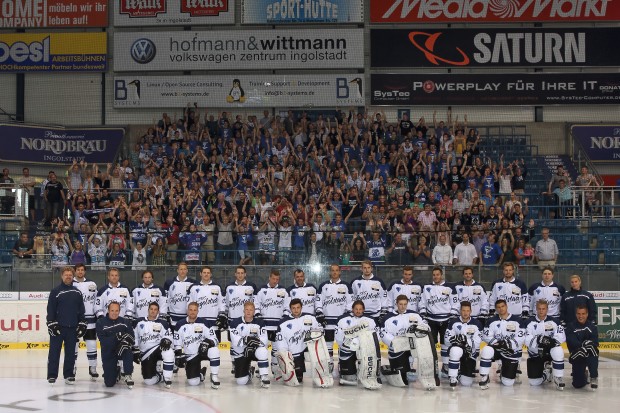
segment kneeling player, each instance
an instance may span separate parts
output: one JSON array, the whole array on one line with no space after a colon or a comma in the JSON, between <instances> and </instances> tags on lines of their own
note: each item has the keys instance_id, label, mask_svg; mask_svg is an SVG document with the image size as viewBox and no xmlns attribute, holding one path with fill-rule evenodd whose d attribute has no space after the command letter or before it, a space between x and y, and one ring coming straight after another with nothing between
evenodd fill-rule
<instances>
[{"instance_id":1,"label":"kneeling player","mask_svg":"<svg viewBox=\"0 0 620 413\"><path fill-rule=\"evenodd\" d=\"M141 364L141 370L144 383L148 385L155 385L163 380L166 388L170 388L174 365L175 357L172 347L172 334L168 324L165 320L159 319L159 305L155 302L151 302L148 307L148 316L138 321L135 330L135 334L136 344L140 352L136 361ZM157 363L163 360L163 373L157 372Z\"/></svg>"},{"instance_id":2,"label":"kneeling player","mask_svg":"<svg viewBox=\"0 0 620 413\"><path fill-rule=\"evenodd\" d=\"M449 352L449 368L448 372L451 389L455 389L459 381L464 386L471 386L475 375L476 361L478 357L481 341L482 327L478 320L471 318L471 303L467 301L463 301L460 305L460 317L451 320L447 328L445 336L445 342L450 344Z\"/></svg>"},{"instance_id":3,"label":"kneeling player","mask_svg":"<svg viewBox=\"0 0 620 413\"><path fill-rule=\"evenodd\" d=\"M203 360L209 360L211 369L210 380L212 389L219 389L220 383L218 376L220 361L220 354L217 341L215 327L208 328L206 319L198 318L198 304L195 302L189 302L187 310L188 316L184 319L178 321L175 327L176 331L175 336L175 356L179 367L185 367L187 380L188 384L194 386L198 385L205 380L207 368L200 365Z\"/></svg>"},{"instance_id":4,"label":"kneeling player","mask_svg":"<svg viewBox=\"0 0 620 413\"><path fill-rule=\"evenodd\" d=\"M381 339L388 347L388 356L391 371L399 373L402 380L402 385L409 385L407 373L412 371L410 359L411 357L411 351L399 351L395 350L394 339L397 338L408 340L405 336L412 326L418 329L429 331L431 330L427 323L419 314L407 309L410 301L406 295L400 294L396 299L396 311L388 315L385 319L384 326L381 331ZM384 371L383 374L387 376L389 373ZM392 385L392 381L388 376L388 380Z\"/></svg>"},{"instance_id":5,"label":"kneeling player","mask_svg":"<svg viewBox=\"0 0 620 413\"><path fill-rule=\"evenodd\" d=\"M576 310L576 320L567 324L566 328L567 344L570 354L569 360L572 365L573 376L572 383L573 387L578 388L583 388L587 383L589 374L590 388L595 391L598 387L599 344L597 327L592 321L588 320L588 308L584 305L577 305Z\"/></svg>"},{"instance_id":6,"label":"kneeling player","mask_svg":"<svg viewBox=\"0 0 620 413\"><path fill-rule=\"evenodd\" d=\"M252 377L253 369L251 366L252 361L257 361L262 387L268 388L270 384L268 373L269 371L269 364L267 346L267 333L262 319L254 319L255 307L253 302L249 301L244 303L243 316L232 320L230 323L230 333L231 351L233 358L234 372L237 384L244 385L248 383Z\"/></svg>"},{"instance_id":7,"label":"kneeling player","mask_svg":"<svg viewBox=\"0 0 620 413\"><path fill-rule=\"evenodd\" d=\"M481 353L480 370L481 379L479 385L481 389L488 389L489 385L489 373L493 360L499 360L502 362L500 375L501 383L507 386L512 386L515 382L517 376L523 343L525 338L525 332L521 325L521 318L508 312L507 302L501 299L496 301L495 305L496 315L490 319L487 326L483 332L483 339L488 345L482 349Z\"/></svg>"},{"instance_id":8,"label":"kneeling player","mask_svg":"<svg viewBox=\"0 0 620 413\"><path fill-rule=\"evenodd\" d=\"M539 300L536 304L536 311L537 315L531 318L528 323L526 329L526 339L525 343L528 348L528 355L527 366L529 383L533 386L537 386L552 379L555 385L558 390L564 390L565 385L563 381L564 367L564 352L561 345L566 339L564 329L560 324L559 320L547 316L548 304L546 300Z\"/></svg>"},{"instance_id":9,"label":"kneeling player","mask_svg":"<svg viewBox=\"0 0 620 413\"><path fill-rule=\"evenodd\" d=\"M364 316L365 307L363 301L357 299L352 306L352 314L343 316L339 319L335 337L339 347L340 385L357 385L358 379L366 389L377 389L382 386L377 380L381 360L379 343L375 330L377 325L371 318ZM360 371L358 375L357 363L358 359L360 363Z\"/></svg>"},{"instance_id":10,"label":"kneeling player","mask_svg":"<svg viewBox=\"0 0 620 413\"><path fill-rule=\"evenodd\" d=\"M134 382L132 377L133 369L133 357L132 350L134 350L135 340L134 332L129 320L119 316L122 305L115 301L111 301L107 306L107 312L106 316L99 319L96 324L97 337L99 338L101 349L104 382L106 387L113 387L118 381L123 380L129 389L133 388ZM121 374L121 368L117 365L121 360L124 374Z\"/></svg>"}]
</instances>

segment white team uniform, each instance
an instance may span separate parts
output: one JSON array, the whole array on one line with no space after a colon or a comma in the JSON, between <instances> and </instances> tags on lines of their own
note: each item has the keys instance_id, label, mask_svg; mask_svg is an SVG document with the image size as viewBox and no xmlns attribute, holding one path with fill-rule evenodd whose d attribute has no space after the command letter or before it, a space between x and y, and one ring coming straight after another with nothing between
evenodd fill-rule
<instances>
[{"instance_id":1,"label":"white team uniform","mask_svg":"<svg viewBox=\"0 0 620 413\"><path fill-rule=\"evenodd\" d=\"M421 298L422 286L412 282L407 284L400 280L392 283L388 290L388 295L389 311L396 311L396 299L400 294L407 296L408 300L408 304L407 309L415 312L419 312L419 305Z\"/></svg>"},{"instance_id":2,"label":"white team uniform","mask_svg":"<svg viewBox=\"0 0 620 413\"><path fill-rule=\"evenodd\" d=\"M376 324L373 319L366 316L357 317L352 314L341 316L337 324L335 338L340 348L339 355L340 360L347 360L356 355L354 351L347 350L350 346L351 341L357 340L355 333L362 330L367 330L372 332L376 332Z\"/></svg>"},{"instance_id":3,"label":"white team uniform","mask_svg":"<svg viewBox=\"0 0 620 413\"><path fill-rule=\"evenodd\" d=\"M480 316L485 317L489 315L489 306L487 293L484 287L480 284L474 281L471 285L465 285L464 281L453 286L451 298L452 307L451 310L452 315L458 316L460 313L460 302L467 301L471 303L471 317L476 318Z\"/></svg>"},{"instance_id":4,"label":"white team uniform","mask_svg":"<svg viewBox=\"0 0 620 413\"><path fill-rule=\"evenodd\" d=\"M289 312L286 306L289 300L288 298L288 294L285 288L278 285L271 287L268 284L259 289L254 299L255 309L255 314L261 316L265 324L265 329L268 331L276 331L279 323L283 316Z\"/></svg>"},{"instance_id":5,"label":"white team uniform","mask_svg":"<svg viewBox=\"0 0 620 413\"><path fill-rule=\"evenodd\" d=\"M90 280L86 279L81 282L77 281L74 277L73 286L79 289L82 294L85 308L85 319L88 325L87 328L90 329L95 329L96 317L96 311L97 307L96 304L98 292L96 283Z\"/></svg>"},{"instance_id":6,"label":"white team uniform","mask_svg":"<svg viewBox=\"0 0 620 413\"><path fill-rule=\"evenodd\" d=\"M164 289L167 300L167 311L171 318L173 326L182 319L187 316L187 306L189 302L189 298L188 291L191 285L196 284L196 281L188 277L185 280L181 281L177 277L167 280L164 285Z\"/></svg>"},{"instance_id":7,"label":"white team uniform","mask_svg":"<svg viewBox=\"0 0 620 413\"><path fill-rule=\"evenodd\" d=\"M315 310L317 295L317 289L313 284L305 283L301 286L298 286L295 284L287 288L287 291L289 299L286 304L286 308L289 308L289 304L291 299L297 298L302 301L302 312L305 314L315 315Z\"/></svg>"},{"instance_id":8,"label":"white team uniform","mask_svg":"<svg viewBox=\"0 0 620 413\"><path fill-rule=\"evenodd\" d=\"M311 315L302 314L299 318L285 317L283 318L278 328L277 341L277 345L278 351L290 352L294 357L298 357L302 356L307 347L304 339L310 330L322 330L315 317Z\"/></svg>"},{"instance_id":9,"label":"white team uniform","mask_svg":"<svg viewBox=\"0 0 620 413\"><path fill-rule=\"evenodd\" d=\"M96 312L97 318L107 315L109 303L116 302L120 304L120 317L133 317L133 303L129 289L120 283L117 287L113 287L109 284L101 288L98 293L98 297L96 301Z\"/></svg>"},{"instance_id":10,"label":"white team uniform","mask_svg":"<svg viewBox=\"0 0 620 413\"><path fill-rule=\"evenodd\" d=\"M449 359L448 372L449 377L454 378L458 377L461 384L469 387L473 382L473 378L475 375L476 359L478 358L482 337L483 327L477 319L471 318L466 322L460 317L451 320L446 330L445 337L445 342L450 343L457 335L463 335L469 350L469 354L462 346L450 345L448 352ZM462 365L463 360L467 365ZM463 359L464 355L468 358Z\"/></svg>"},{"instance_id":11,"label":"white team uniform","mask_svg":"<svg viewBox=\"0 0 620 413\"><path fill-rule=\"evenodd\" d=\"M342 315L346 314L351 310L352 302L352 291L349 284L341 280L334 282L329 280L320 284L317 291L316 302L316 313L322 313L325 317L327 323L326 330L335 330L338 320ZM334 341L333 340L325 340L327 341Z\"/></svg>"},{"instance_id":12,"label":"white team uniform","mask_svg":"<svg viewBox=\"0 0 620 413\"><path fill-rule=\"evenodd\" d=\"M392 313L385 319L384 326L380 332L381 341L388 346L388 355L389 359L393 359L405 354L409 355L409 352L394 352L391 348L391 344L395 337L404 337L411 326L418 326L422 325L430 330L428 324L419 314L409 310L404 313Z\"/></svg>"},{"instance_id":13,"label":"white team uniform","mask_svg":"<svg viewBox=\"0 0 620 413\"><path fill-rule=\"evenodd\" d=\"M536 314L536 303L542 299L546 300L548 305L548 311L547 315L550 317L560 317L560 304L562 296L567 292L564 287L553 282L549 285L545 285L543 282L532 285L528 290L530 306L530 314Z\"/></svg>"},{"instance_id":14,"label":"white team uniform","mask_svg":"<svg viewBox=\"0 0 620 413\"><path fill-rule=\"evenodd\" d=\"M518 367L518 363L521 357L522 351L522 347L525 341L525 330L521 325L521 321L520 317L509 314L506 319L502 319L496 315L490 319L487 325L483 331L483 339L488 345L482 349L481 353L480 370L480 375L488 375L493 361L501 358L503 360L502 367L501 380L504 385L509 386L514 385ZM498 355L493 346L497 344L500 340L504 340L507 344L508 348ZM512 364L513 371L509 373L504 373L509 371L508 366Z\"/></svg>"},{"instance_id":15,"label":"white team uniform","mask_svg":"<svg viewBox=\"0 0 620 413\"><path fill-rule=\"evenodd\" d=\"M206 319L208 327L213 327L217 319L219 313L224 311L224 298L221 289L217 284L211 282L207 285L201 284L196 284L191 286L189 292L189 302L196 302L199 308L198 313L198 317Z\"/></svg>"},{"instance_id":16,"label":"white team uniform","mask_svg":"<svg viewBox=\"0 0 620 413\"><path fill-rule=\"evenodd\" d=\"M509 313L518 316L525 312L529 312L529 298L526 286L523 281L516 278L509 282L502 279L494 281L491 288L491 292L489 300L489 308L494 309L497 300L502 299L506 301Z\"/></svg>"},{"instance_id":17,"label":"white team uniform","mask_svg":"<svg viewBox=\"0 0 620 413\"><path fill-rule=\"evenodd\" d=\"M163 360L163 378L167 383L171 382L173 371L175 354L172 346L173 336L170 327L167 322L161 319L151 320L144 318L138 321L134 330L135 338L135 342L141 354L142 374L145 384L150 385L157 384L160 380L157 370L157 361ZM160 350L160 344L164 338L170 340L171 345L168 350Z\"/></svg>"},{"instance_id":18,"label":"white team uniform","mask_svg":"<svg viewBox=\"0 0 620 413\"><path fill-rule=\"evenodd\" d=\"M228 285L225 290L224 303L225 311L229 319L235 319L241 317L243 314L243 305L248 301L254 301L255 294L257 293L257 287L252 283L246 281L242 284L237 284L236 281L233 283Z\"/></svg>"},{"instance_id":19,"label":"white team uniform","mask_svg":"<svg viewBox=\"0 0 620 413\"><path fill-rule=\"evenodd\" d=\"M538 385L542 384L544 380L542 375L546 358L550 356L552 363L552 373L554 377L563 377L564 373L564 352L561 346L562 343L566 342L566 337L564 329L560 323L559 319L547 316L544 320L540 320L537 316L531 318L527 324L526 329L525 345L528 347L528 377L531 385ZM539 350L538 339L542 336L547 336L555 341L553 347L548 350L548 354L543 354L542 358ZM538 370L541 374L530 374L535 370L534 363L539 363Z\"/></svg>"},{"instance_id":20,"label":"white team uniform","mask_svg":"<svg viewBox=\"0 0 620 413\"><path fill-rule=\"evenodd\" d=\"M151 303L156 302L159 306L159 315L167 315L167 302L162 288L153 284L146 288L143 283L132 291L132 296L134 308L134 318L144 318L148 316L148 308Z\"/></svg>"},{"instance_id":21,"label":"white team uniform","mask_svg":"<svg viewBox=\"0 0 620 413\"><path fill-rule=\"evenodd\" d=\"M357 277L352 281L351 286L354 300L359 300L363 301L365 306L364 315L375 318L379 316L381 312L386 312L390 305L388 302L387 294L387 290L383 281L372 274L370 278L366 279L362 276Z\"/></svg>"},{"instance_id":22,"label":"white team uniform","mask_svg":"<svg viewBox=\"0 0 620 413\"><path fill-rule=\"evenodd\" d=\"M269 364L267 346L268 341L267 334L263 320L255 318L248 322L245 321L243 317L239 317L232 320L229 327L231 350L231 354L235 361L235 376L237 383L242 385L248 383L250 379L250 364L253 359L257 360L260 375L264 376L268 375L269 369ZM250 336L256 336L260 341L260 346L255 349L252 359L247 359L244 355L246 346L244 340Z\"/></svg>"},{"instance_id":23,"label":"white team uniform","mask_svg":"<svg viewBox=\"0 0 620 413\"><path fill-rule=\"evenodd\" d=\"M179 321L175 327L174 342L174 350L183 349L184 354L187 361L186 370L187 381L189 385L197 385L201 382L200 369L200 361L207 359L210 361L211 374L216 376L219 372L220 360L220 354L218 346L218 341L215 328L208 328L206 319L198 318L193 322L189 322L187 317ZM215 346L208 349L207 355L200 354L199 349L201 342L206 339L212 340Z\"/></svg>"}]
</instances>

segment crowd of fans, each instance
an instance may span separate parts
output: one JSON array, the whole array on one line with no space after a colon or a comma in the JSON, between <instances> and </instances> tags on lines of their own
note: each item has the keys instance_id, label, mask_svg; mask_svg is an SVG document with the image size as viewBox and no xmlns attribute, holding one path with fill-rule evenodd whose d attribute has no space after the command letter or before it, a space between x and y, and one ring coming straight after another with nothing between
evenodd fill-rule
<instances>
[{"instance_id":1,"label":"crowd of fans","mask_svg":"<svg viewBox=\"0 0 620 413\"><path fill-rule=\"evenodd\" d=\"M528 199L524 197L527 169L523 159L490 159L478 150L481 138L477 131L448 112L446 121L411 121L407 115L391 120L382 113L337 110L313 117L289 110L287 116L273 116L266 110L262 117L207 112L188 104L181 117L162 115L137 141L132 151L117 162L102 166L75 162L67 169L65 181L52 171L42 186L46 224L52 228L48 243L39 241L41 253L51 253L53 266L82 263L98 267L126 265L138 270L149 264L163 265L184 261L190 264L281 264L307 262L346 264L367 259L377 264L474 264L531 263L536 257L529 242L534 234L534 222L528 215Z\"/></svg>"}]
</instances>

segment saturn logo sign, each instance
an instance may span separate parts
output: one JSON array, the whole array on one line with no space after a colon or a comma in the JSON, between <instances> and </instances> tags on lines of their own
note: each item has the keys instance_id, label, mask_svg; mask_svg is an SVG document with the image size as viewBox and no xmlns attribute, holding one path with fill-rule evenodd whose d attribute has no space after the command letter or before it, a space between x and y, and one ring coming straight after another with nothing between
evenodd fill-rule
<instances>
[{"instance_id":1,"label":"saturn logo sign","mask_svg":"<svg viewBox=\"0 0 620 413\"><path fill-rule=\"evenodd\" d=\"M150 62L155 58L156 52L156 46L150 39L140 38L133 43L130 50L131 56L136 63L142 64L146 64Z\"/></svg>"},{"instance_id":2,"label":"saturn logo sign","mask_svg":"<svg viewBox=\"0 0 620 413\"><path fill-rule=\"evenodd\" d=\"M458 47L456 49L461 55L463 59L462 61L449 60L434 54L435 44L442 32L432 34L423 32L410 32L408 37L412 44L417 48L424 53L427 60L435 65L440 65L440 62L456 66L465 66L469 65L470 61L469 57ZM418 43L418 39L423 40L424 36L426 39L422 45Z\"/></svg>"}]
</instances>

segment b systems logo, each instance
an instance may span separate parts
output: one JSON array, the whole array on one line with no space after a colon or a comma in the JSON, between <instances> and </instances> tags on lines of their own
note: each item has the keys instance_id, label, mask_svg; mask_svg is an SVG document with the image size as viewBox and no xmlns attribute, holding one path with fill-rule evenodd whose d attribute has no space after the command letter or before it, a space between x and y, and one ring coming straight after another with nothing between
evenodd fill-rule
<instances>
[{"instance_id":1,"label":"b systems logo","mask_svg":"<svg viewBox=\"0 0 620 413\"><path fill-rule=\"evenodd\" d=\"M364 104L364 95L362 79L358 77L353 79L341 78L336 78L336 97L341 104Z\"/></svg>"},{"instance_id":2,"label":"b systems logo","mask_svg":"<svg viewBox=\"0 0 620 413\"><path fill-rule=\"evenodd\" d=\"M166 0L119 0L119 9L121 14L126 14L133 18L154 17L161 13L166 13Z\"/></svg>"},{"instance_id":3,"label":"b systems logo","mask_svg":"<svg viewBox=\"0 0 620 413\"><path fill-rule=\"evenodd\" d=\"M213 16L217 16L221 13L228 11L228 0L181 0L181 13L189 13L191 17Z\"/></svg>"},{"instance_id":4,"label":"b systems logo","mask_svg":"<svg viewBox=\"0 0 620 413\"><path fill-rule=\"evenodd\" d=\"M454 48L460 54L461 60L452 60L439 56L434 53L436 40L442 35L442 32L432 33L434 34L423 32L411 32L409 35L409 39L414 46L423 52L427 60L435 65L440 65L440 62L454 66L466 66L470 64L470 59L462 49L458 47ZM418 43L423 40L423 44Z\"/></svg>"},{"instance_id":5,"label":"b systems logo","mask_svg":"<svg viewBox=\"0 0 620 413\"><path fill-rule=\"evenodd\" d=\"M151 62L155 58L156 54L156 47L154 43L150 40L145 38L140 38L135 41L132 45L130 51L131 56L133 60L137 63L142 64L146 64Z\"/></svg>"}]
</instances>

